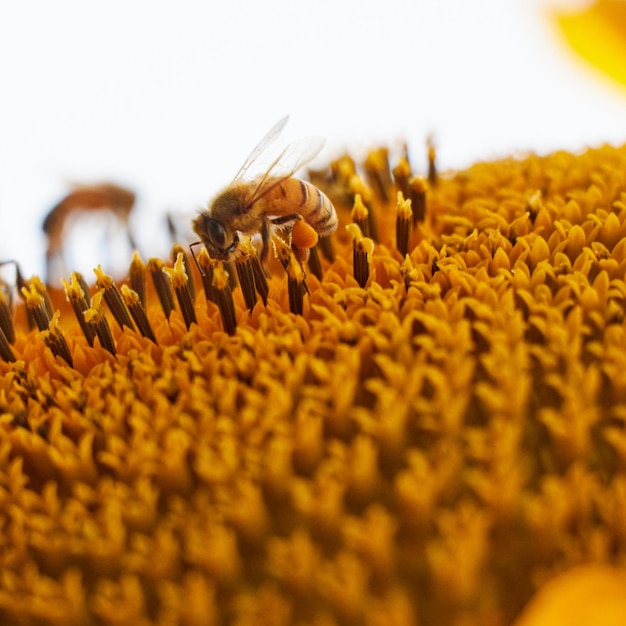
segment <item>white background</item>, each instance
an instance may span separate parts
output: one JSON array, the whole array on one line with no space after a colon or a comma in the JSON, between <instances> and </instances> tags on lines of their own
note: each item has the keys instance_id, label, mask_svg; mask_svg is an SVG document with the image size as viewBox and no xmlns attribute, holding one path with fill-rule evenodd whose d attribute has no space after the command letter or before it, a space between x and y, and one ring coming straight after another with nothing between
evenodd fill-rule
<instances>
[{"instance_id":1,"label":"white background","mask_svg":"<svg viewBox=\"0 0 626 626\"><path fill-rule=\"evenodd\" d=\"M570 54L540 0L324 0L202 1L109 0L97 3L84 0L3 2L0 15L0 259L17 258L27 275L43 271L44 243L40 228L45 213L68 192L68 183L112 180L131 187L139 193L134 221L143 257L168 253L163 214L191 215L232 177L257 140L286 112L291 115L287 139L318 133L328 138L321 162L329 160L347 148L357 153L371 146L408 140L414 163L423 166L425 137L434 132L441 169L462 167L472 162L526 150L543 153L560 148L577 150L606 142L618 144L626 140L626 94ZM125 247L108 252L101 222L74 233L69 242L69 264L89 277L97 262L109 263L109 271L122 271L129 263Z\"/></svg>"}]
</instances>

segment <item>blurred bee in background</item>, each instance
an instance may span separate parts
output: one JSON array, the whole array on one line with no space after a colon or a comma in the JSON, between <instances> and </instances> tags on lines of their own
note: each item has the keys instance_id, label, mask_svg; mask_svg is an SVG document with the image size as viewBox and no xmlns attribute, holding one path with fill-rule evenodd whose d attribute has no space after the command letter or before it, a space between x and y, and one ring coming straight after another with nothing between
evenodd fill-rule
<instances>
[{"instance_id":1,"label":"blurred bee in background","mask_svg":"<svg viewBox=\"0 0 626 626\"><path fill-rule=\"evenodd\" d=\"M317 137L308 137L291 143L267 164L267 149L279 135L289 120L287 116L273 126L251 153L231 183L217 194L192 222L192 227L212 258L228 262L235 257L239 241L239 234L250 235L260 233L262 241L261 259L265 263L268 253L268 244L276 229L287 232L287 241L299 261L304 262L308 257L309 249L317 243L319 236L328 236L336 230L338 221L334 206L325 194L311 183L293 177L294 173L309 163L318 155L325 143L324 139ZM251 170L262 171L255 175Z\"/></svg>"},{"instance_id":2,"label":"blurred bee in background","mask_svg":"<svg viewBox=\"0 0 626 626\"><path fill-rule=\"evenodd\" d=\"M63 263L63 245L68 224L71 218L75 217L82 213L102 212L108 212L118 218L125 227L131 247L136 248L135 242L129 227L129 218L135 202L136 197L133 192L125 188L109 183L90 185L76 185L74 190L49 211L44 220L42 227L47 239L46 262L46 280L50 283L53 265L57 262Z\"/></svg>"}]
</instances>

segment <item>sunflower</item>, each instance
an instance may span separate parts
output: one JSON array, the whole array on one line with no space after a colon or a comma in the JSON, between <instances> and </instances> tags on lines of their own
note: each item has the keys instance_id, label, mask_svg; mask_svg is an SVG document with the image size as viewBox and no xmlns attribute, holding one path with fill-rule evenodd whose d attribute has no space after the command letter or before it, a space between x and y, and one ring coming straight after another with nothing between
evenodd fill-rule
<instances>
[{"instance_id":1,"label":"sunflower","mask_svg":"<svg viewBox=\"0 0 626 626\"><path fill-rule=\"evenodd\" d=\"M335 235L321 240L303 267L280 241L267 278L251 245L229 266L198 253L197 266L178 245L169 259L133 259L126 279L117 281L96 267L95 282L73 273L60 289L19 278L21 300L12 307L5 289L0 308L0 616L3 624L88 625L325 625L512 624L554 624L555 613L571 624L587 610L607 625L624 613L623 584L626 566L626 148L605 146L576 155L563 152L477 164L460 172L438 173L431 145L428 172L418 176L407 157L375 149L361 164L346 155L310 177L336 205L340 226Z\"/></svg>"}]
</instances>

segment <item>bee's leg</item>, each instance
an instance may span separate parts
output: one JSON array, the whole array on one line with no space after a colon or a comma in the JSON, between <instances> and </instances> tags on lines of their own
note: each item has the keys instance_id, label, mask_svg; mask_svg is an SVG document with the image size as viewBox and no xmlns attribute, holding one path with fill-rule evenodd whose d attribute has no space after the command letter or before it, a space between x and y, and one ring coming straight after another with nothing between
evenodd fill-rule
<instances>
[{"instance_id":1,"label":"bee's leg","mask_svg":"<svg viewBox=\"0 0 626 626\"><path fill-rule=\"evenodd\" d=\"M47 244L45 262L46 260L46 276L45 281L47 285L50 285L55 275L55 271L60 271L62 275L65 271L65 262L63 253L63 249L61 237L56 234L49 234Z\"/></svg>"},{"instance_id":2,"label":"bee's leg","mask_svg":"<svg viewBox=\"0 0 626 626\"><path fill-rule=\"evenodd\" d=\"M303 219L301 215L297 213L282 216L272 217L268 218L272 226L276 226L280 228L284 228L285 233L287 237L287 245L291 246L292 244L291 236L293 227L295 223L300 221Z\"/></svg>"},{"instance_id":3,"label":"bee's leg","mask_svg":"<svg viewBox=\"0 0 626 626\"><path fill-rule=\"evenodd\" d=\"M303 219L301 215L297 213L281 216L268 218L272 225L278 226L282 226L294 223L294 222L299 221Z\"/></svg>"},{"instance_id":4,"label":"bee's leg","mask_svg":"<svg viewBox=\"0 0 626 626\"><path fill-rule=\"evenodd\" d=\"M303 220L303 217L297 213L287 215L269 218L273 226L289 226L293 227L296 222ZM291 239L291 228L289 231L289 244L291 247L293 252L300 264L304 266L309 257L309 249L307 248L298 246L293 243Z\"/></svg>"},{"instance_id":5,"label":"bee's leg","mask_svg":"<svg viewBox=\"0 0 626 626\"><path fill-rule=\"evenodd\" d=\"M300 263L302 265L308 261L310 253L310 249L306 248L300 247L294 244L292 244L291 248L296 258Z\"/></svg>"},{"instance_id":6,"label":"bee's leg","mask_svg":"<svg viewBox=\"0 0 626 626\"><path fill-rule=\"evenodd\" d=\"M264 219L262 223L261 229L261 233L262 245L260 255L260 259L261 267L268 278L270 275L268 262L269 256L269 245L271 236L270 227L270 223L268 219Z\"/></svg>"},{"instance_id":7,"label":"bee's leg","mask_svg":"<svg viewBox=\"0 0 626 626\"><path fill-rule=\"evenodd\" d=\"M137 242L135 238L131 229L127 227L127 233L128 241L132 251L138 251L138 247Z\"/></svg>"}]
</instances>

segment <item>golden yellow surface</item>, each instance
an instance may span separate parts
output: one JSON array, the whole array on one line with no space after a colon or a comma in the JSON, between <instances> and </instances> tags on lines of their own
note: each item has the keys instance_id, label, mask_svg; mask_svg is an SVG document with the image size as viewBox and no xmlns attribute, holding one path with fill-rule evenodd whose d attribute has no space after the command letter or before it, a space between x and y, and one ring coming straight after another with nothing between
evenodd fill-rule
<instances>
[{"instance_id":1,"label":"golden yellow surface","mask_svg":"<svg viewBox=\"0 0 626 626\"><path fill-rule=\"evenodd\" d=\"M619 626L626 623L626 576L624 571L601 565L588 565L571 569L552 580L544 586L524 611L514 626L587 626L591 624L603 626Z\"/></svg>"},{"instance_id":2,"label":"golden yellow surface","mask_svg":"<svg viewBox=\"0 0 626 626\"><path fill-rule=\"evenodd\" d=\"M626 3L622 0L597 0L582 10L563 12L554 12L554 18L562 34L574 51L594 68L618 81L622 86L626 86Z\"/></svg>"},{"instance_id":3,"label":"golden yellow surface","mask_svg":"<svg viewBox=\"0 0 626 626\"><path fill-rule=\"evenodd\" d=\"M22 308L16 312L15 363L0 362L0 624L91 625L265 625L372 626L553 624L554 611L570 625L585 607L600 625L614 624L624 610L614 592L626 569L626 150L606 147L579 155L563 153L479 164L465 171L435 176L426 193L426 220L414 225L406 259L396 251L396 207L405 223L411 217L379 154L364 175L355 178L349 159L333 164L333 178L315 177L336 204L341 224L333 240L335 260L322 259L322 281L308 271L302 316L291 313L286 273L275 263L266 307L260 299L249 313L237 286L234 291L237 328L232 336L224 332L218 308L207 300L194 270L196 323L176 309L167 320L149 280L147 314L157 342L115 322L98 292L86 315L99 324L108 317L115 350L89 345L63 294L51 293L57 314L51 331L28 331ZM62 328L74 367L52 353L46 342L53 331L57 346ZM372 220L368 238L350 224L355 192L360 194L359 219ZM364 288L354 279L352 262L357 251L370 273ZM180 290L181 260L168 274ZM125 287L124 300L138 306Z\"/></svg>"}]
</instances>

